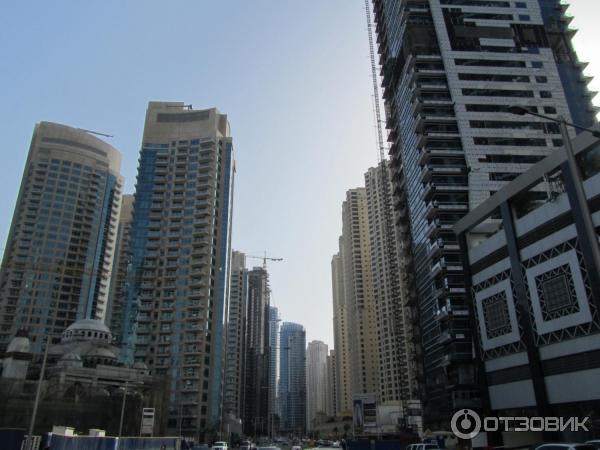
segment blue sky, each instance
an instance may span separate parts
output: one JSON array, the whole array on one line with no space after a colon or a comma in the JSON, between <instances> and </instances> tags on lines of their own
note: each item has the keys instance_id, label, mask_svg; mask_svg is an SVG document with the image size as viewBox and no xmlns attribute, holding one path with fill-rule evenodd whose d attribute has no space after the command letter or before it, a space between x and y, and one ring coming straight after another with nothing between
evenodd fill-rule
<instances>
[{"instance_id":1,"label":"blue sky","mask_svg":"<svg viewBox=\"0 0 600 450\"><path fill-rule=\"evenodd\" d=\"M34 124L43 119L115 135L108 141L123 153L122 173L126 179L126 191L133 192L146 105L149 100L183 101L199 108L215 106L229 115L237 156L233 248L256 255L264 251L286 260L270 264L273 305L280 307L283 320L302 323L307 329L307 340L319 339L333 345L330 261L341 230L341 204L347 189L363 184L363 172L377 160L373 120L367 36L363 0L143 0L68 1L38 2L24 0L5 4L0 19L0 81L3 89L0 107L0 132L3 137L0 171L0 242L6 239ZM573 0L569 12L576 16L573 26L580 30L575 42L583 60L591 62L588 73L599 77L592 86L600 91L600 60L595 47L600 39L597 23L600 11L597 0Z\"/></svg>"}]
</instances>

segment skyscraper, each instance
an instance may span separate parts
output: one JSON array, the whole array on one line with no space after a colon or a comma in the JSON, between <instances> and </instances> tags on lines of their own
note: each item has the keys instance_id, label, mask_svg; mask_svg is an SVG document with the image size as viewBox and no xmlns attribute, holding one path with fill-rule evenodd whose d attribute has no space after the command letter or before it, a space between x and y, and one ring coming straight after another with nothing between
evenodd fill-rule
<instances>
[{"instance_id":1,"label":"skyscraper","mask_svg":"<svg viewBox=\"0 0 600 450\"><path fill-rule=\"evenodd\" d=\"M270 397L269 416L269 424L270 422L269 434L272 435L275 431L276 419L279 415L278 406L278 388L279 368L280 360L279 356L280 352L279 344L280 316L278 308L270 305L269 310L269 346L270 352L269 367L269 393Z\"/></svg>"},{"instance_id":2,"label":"skyscraper","mask_svg":"<svg viewBox=\"0 0 600 450\"><path fill-rule=\"evenodd\" d=\"M127 297L123 313L124 329L122 356L126 361L141 361L148 365L152 373L166 375L169 380L169 415L167 427L170 432L191 435L217 431L220 414L224 350L224 326L230 271L230 239L234 168L232 140L227 116L215 109L195 110L179 102L149 102L140 156L131 230L130 262Z\"/></svg>"},{"instance_id":3,"label":"skyscraper","mask_svg":"<svg viewBox=\"0 0 600 450\"><path fill-rule=\"evenodd\" d=\"M106 315L105 322L110 329L117 343L122 343L122 330L123 320L122 313L127 293L127 274L129 262L129 250L131 230L131 224L133 216L133 195L123 195L118 224L115 250L115 254L109 294L109 304Z\"/></svg>"},{"instance_id":4,"label":"skyscraper","mask_svg":"<svg viewBox=\"0 0 600 450\"><path fill-rule=\"evenodd\" d=\"M379 360L377 328L377 313L372 283L371 256L366 188L357 188L347 191L345 200L342 205L342 217L343 227L340 252L343 259L344 277L344 300L348 313L348 347L350 367L351 396L358 394L377 394L379 383Z\"/></svg>"},{"instance_id":5,"label":"skyscraper","mask_svg":"<svg viewBox=\"0 0 600 450\"><path fill-rule=\"evenodd\" d=\"M387 162L382 162L376 167L369 168L365 175L369 232L373 295L377 313L377 331L379 359L378 403L406 407L408 400L420 400L420 391L417 379L420 372L419 350L415 344L415 339L418 335L415 307L408 305L405 278L407 270L403 254L393 220L392 189ZM383 186L384 181L388 183L387 189Z\"/></svg>"},{"instance_id":6,"label":"skyscraper","mask_svg":"<svg viewBox=\"0 0 600 450\"><path fill-rule=\"evenodd\" d=\"M327 409L327 368L328 346L324 343L320 341L310 341L308 345L306 353L306 393L307 399L306 403L307 407L307 428L309 431L313 429L317 413L325 413Z\"/></svg>"},{"instance_id":7,"label":"skyscraper","mask_svg":"<svg viewBox=\"0 0 600 450\"><path fill-rule=\"evenodd\" d=\"M326 406L325 413L330 417L334 417L338 415L337 404L338 392L337 376L336 372L337 368L336 361L336 353L334 349L331 349L327 358L327 373L326 396Z\"/></svg>"},{"instance_id":8,"label":"skyscraper","mask_svg":"<svg viewBox=\"0 0 600 450\"><path fill-rule=\"evenodd\" d=\"M227 326L227 339L223 405L224 413L232 415L236 418L241 418L244 377L245 372L244 368L246 315L248 299L248 271L245 266L245 254L233 250L231 268L231 282Z\"/></svg>"},{"instance_id":9,"label":"skyscraper","mask_svg":"<svg viewBox=\"0 0 600 450\"><path fill-rule=\"evenodd\" d=\"M450 417L466 398L471 405L480 395L472 357L472 334L458 244L451 228L456 221L530 166L563 144L558 124L529 116L519 117L509 114L509 106L518 105L535 112L577 120L582 125L590 125L595 121L585 78L571 45L565 9L559 0L456 2L441 0L418 0L407 2L392 0L373 0L382 66L382 80L389 132L392 178L394 185L397 226L401 244L410 258L406 279L409 304L417 305L422 343L425 386L425 423L432 429L447 428ZM498 222L491 219L474 231L486 235L496 230ZM534 191L533 197L543 198L546 193Z\"/></svg>"},{"instance_id":10,"label":"skyscraper","mask_svg":"<svg viewBox=\"0 0 600 450\"><path fill-rule=\"evenodd\" d=\"M250 435L267 435L269 431L270 420L269 411L270 404L269 383L270 379L269 306L270 296L267 270L262 267L254 267L248 274L248 302L246 320L245 353L245 376L242 420L245 434Z\"/></svg>"},{"instance_id":11,"label":"skyscraper","mask_svg":"<svg viewBox=\"0 0 600 450\"><path fill-rule=\"evenodd\" d=\"M339 238L339 252L333 256L331 264L332 270L333 316L334 344L336 351L336 384L338 387L336 395L336 410L341 413L344 412L349 414L352 410L352 387L350 365L349 341L350 331L348 327L350 314L350 310L345 302L344 287L343 246L343 237Z\"/></svg>"},{"instance_id":12,"label":"skyscraper","mask_svg":"<svg viewBox=\"0 0 600 450\"><path fill-rule=\"evenodd\" d=\"M104 320L107 306L121 196L122 179L119 173L121 156L116 149L86 131L50 122L40 122L35 126L3 259L0 277L0 351L4 351L10 340L21 329L28 329L33 353L40 352L45 335L57 338L70 323L83 318Z\"/></svg>"},{"instance_id":13,"label":"skyscraper","mask_svg":"<svg viewBox=\"0 0 600 450\"><path fill-rule=\"evenodd\" d=\"M300 437L304 435L306 428L306 335L303 325L289 322L283 322L280 331L280 363L279 400L281 415L280 432L287 433Z\"/></svg>"}]
</instances>

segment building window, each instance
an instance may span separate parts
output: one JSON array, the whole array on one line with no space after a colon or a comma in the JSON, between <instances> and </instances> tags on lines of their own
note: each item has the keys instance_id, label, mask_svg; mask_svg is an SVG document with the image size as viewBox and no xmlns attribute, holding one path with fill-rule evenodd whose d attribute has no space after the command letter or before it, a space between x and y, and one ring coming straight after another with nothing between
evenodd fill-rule
<instances>
[{"instance_id":1,"label":"building window","mask_svg":"<svg viewBox=\"0 0 600 450\"><path fill-rule=\"evenodd\" d=\"M579 312L579 308L573 280L569 265L565 264L540 275L535 278L536 287L542 312L543 320L547 321Z\"/></svg>"},{"instance_id":2,"label":"building window","mask_svg":"<svg viewBox=\"0 0 600 450\"><path fill-rule=\"evenodd\" d=\"M485 324L486 334L488 339L491 339L508 334L512 331L509 314L507 297L505 292L500 292L487 298L482 301L482 306Z\"/></svg>"}]
</instances>

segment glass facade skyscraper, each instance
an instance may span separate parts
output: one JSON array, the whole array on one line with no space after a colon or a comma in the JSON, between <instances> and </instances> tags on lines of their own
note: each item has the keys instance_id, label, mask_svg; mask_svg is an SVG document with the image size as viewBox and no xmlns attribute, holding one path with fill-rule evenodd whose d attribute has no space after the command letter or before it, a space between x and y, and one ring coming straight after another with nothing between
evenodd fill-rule
<instances>
[{"instance_id":1,"label":"glass facade skyscraper","mask_svg":"<svg viewBox=\"0 0 600 450\"><path fill-rule=\"evenodd\" d=\"M455 222L537 161L564 144L557 124L543 119L510 115L509 106L517 105L539 113L576 120L585 126L594 123L594 114L582 69L571 46L565 7L557 0L489 1L418 0L373 0L389 136L396 222L400 241L409 254L409 269L403 275L409 295L406 302L417 306L423 354L424 416L426 425L432 429L444 429L457 408L476 408L480 403L479 384L472 355L472 332L458 243L451 229ZM497 230L499 220L492 218L473 232L486 235ZM544 185L531 197L545 199Z\"/></svg>"},{"instance_id":2,"label":"glass facade skyscraper","mask_svg":"<svg viewBox=\"0 0 600 450\"><path fill-rule=\"evenodd\" d=\"M268 281L268 271L263 267L256 267L248 271L248 300L246 314L244 382L244 395L242 417L245 435L268 435L270 427L270 363L270 350L269 333L270 329L269 312L270 291Z\"/></svg>"},{"instance_id":3,"label":"glass facade skyscraper","mask_svg":"<svg viewBox=\"0 0 600 450\"><path fill-rule=\"evenodd\" d=\"M280 432L302 437L306 429L306 332L302 325L289 322L283 322L280 331L280 367L279 390L279 409L281 413L280 422Z\"/></svg>"},{"instance_id":4,"label":"glass facade skyscraper","mask_svg":"<svg viewBox=\"0 0 600 450\"><path fill-rule=\"evenodd\" d=\"M227 116L215 109L195 110L178 102L149 102L139 163L130 239L127 297L123 310L123 327L122 358L127 362L145 362L153 374L166 376L168 380L168 432L203 438L205 434L218 432L221 408L224 348L224 326L229 287L231 222L234 168L232 140Z\"/></svg>"},{"instance_id":5,"label":"glass facade skyscraper","mask_svg":"<svg viewBox=\"0 0 600 450\"><path fill-rule=\"evenodd\" d=\"M107 307L121 197L120 154L116 149L86 131L50 122L40 122L35 127L3 259L0 277L0 352L4 351L10 340L21 329L28 330L33 353L41 352L44 337L58 338L67 326L79 319L104 319Z\"/></svg>"}]
</instances>

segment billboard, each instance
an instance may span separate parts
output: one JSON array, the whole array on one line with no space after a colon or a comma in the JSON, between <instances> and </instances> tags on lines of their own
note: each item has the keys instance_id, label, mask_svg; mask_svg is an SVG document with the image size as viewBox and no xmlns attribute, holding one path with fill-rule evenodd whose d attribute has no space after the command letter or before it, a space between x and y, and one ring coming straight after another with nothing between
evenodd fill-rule
<instances>
[{"instance_id":1,"label":"billboard","mask_svg":"<svg viewBox=\"0 0 600 450\"><path fill-rule=\"evenodd\" d=\"M153 434L154 423L155 413L155 408L143 408L140 435L144 436L147 435L152 436Z\"/></svg>"},{"instance_id":2,"label":"billboard","mask_svg":"<svg viewBox=\"0 0 600 450\"><path fill-rule=\"evenodd\" d=\"M355 434L362 434L377 433L378 426L377 419L377 403L375 394L358 394L353 396L353 422Z\"/></svg>"}]
</instances>

